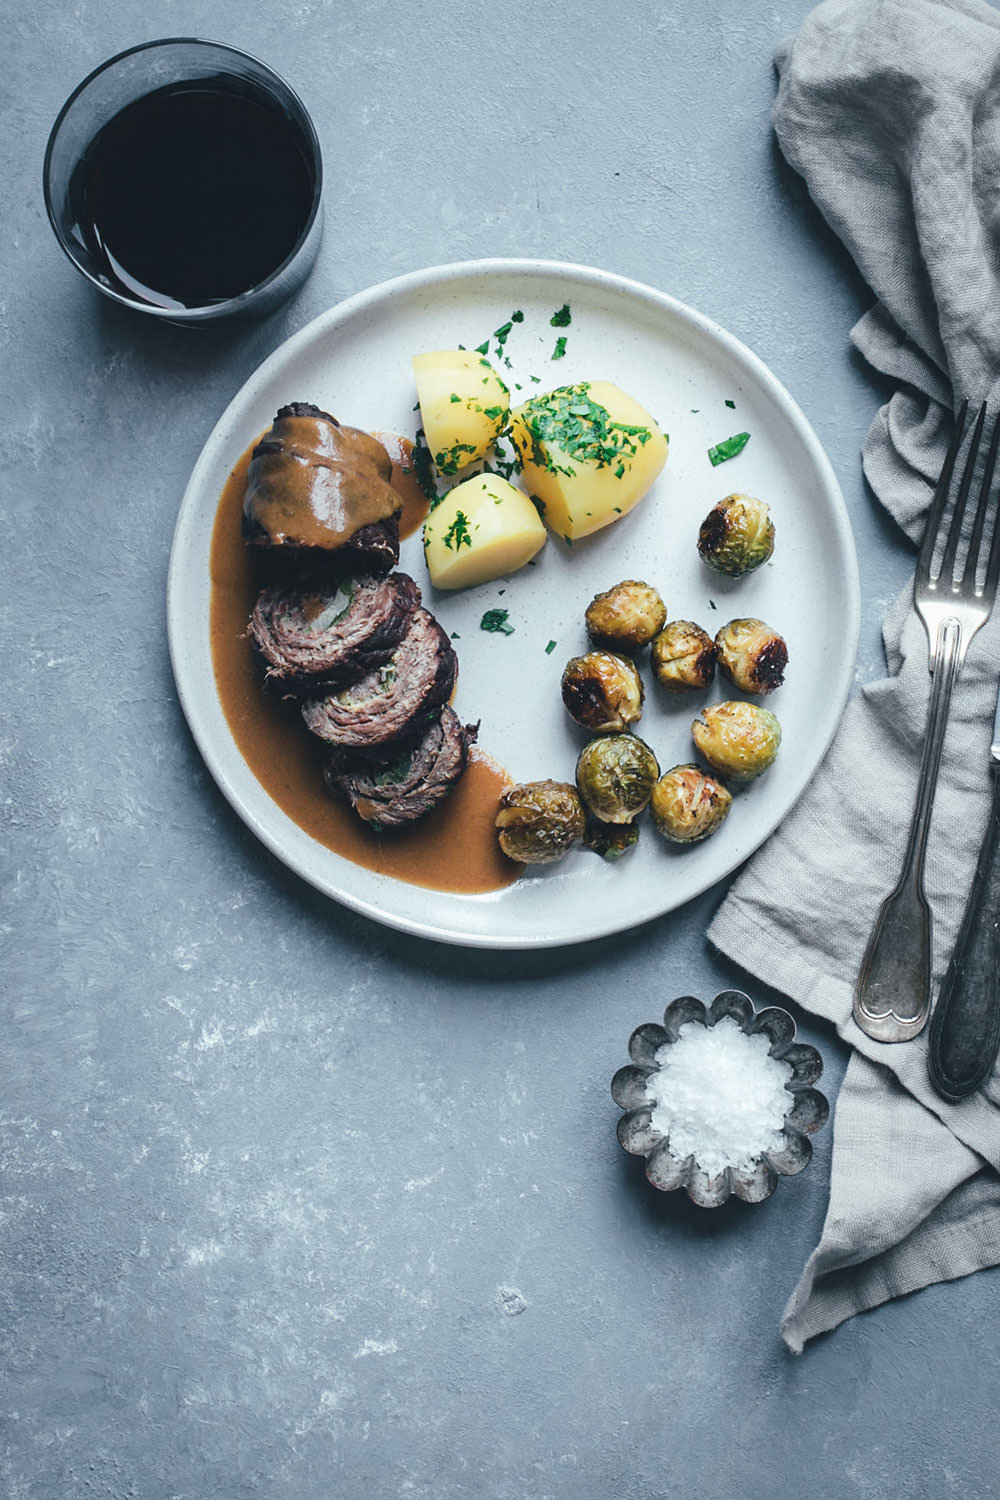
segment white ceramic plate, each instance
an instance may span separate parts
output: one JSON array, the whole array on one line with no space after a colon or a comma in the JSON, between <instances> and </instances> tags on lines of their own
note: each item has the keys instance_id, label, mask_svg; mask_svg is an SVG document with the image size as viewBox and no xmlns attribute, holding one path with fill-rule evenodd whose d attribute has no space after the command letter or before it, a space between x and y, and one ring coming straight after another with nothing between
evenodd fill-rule
<instances>
[{"instance_id":1,"label":"white ceramic plate","mask_svg":"<svg viewBox=\"0 0 1000 1500\"><path fill-rule=\"evenodd\" d=\"M760 360L722 329L661 292L594 269L530 260L491 260L429 269L383 284L331 308L262 363L223 413L197 462L181 505L170 562L167 630L183 711L214 779L247 825L287 865L327 895L392 927L438 940L488 948L533 948L598 938L670 911L731 873L780 823L816 770L839 722L853 676L859 619L857 565L849 519L831 466L799 408ZM405 541L400 565L421 583L427 605L458 638L460 674L455 706L464 721L481 720L479 743L518 780L570 779L584 738L561 707L560 678L565 660L587 648L582 615L593 594L626 577L640 577L661 589L670 616L695 619L712 634L732 616L759 615L786 636L791 657L784 686L768 700L783 725L783 745L772 769L737 795L732 812L716 837L684 850L665 845L647 821L638 849L613 865L582 849L493 895L445 895L361 869L317 843L275 805L246 765L228 729L215 688L209 643L209 548L217 501L233 464L282 403L310 400L351 425L412 435L418 423L410 357L421 350L480 345L516 313L522 313L505 342L503 372L516 398L581 379L609 378L640 400L670 435L670 458L653 491L625 519L570 548L551 536L535 564L504 580L451 595L430 588L418 536ZM769 501L778 537L772 562L740 581L709 572L696 553L697 527L714 502L737 489ZM647 703L638 731L653 747L663 768L694 758L689 725L703 701L736 695L719 688L667 703L646 669ZM752 436L741 455L716 468L707 461L708 446L744 429ZM513 634L488 634L478 627L486 608L506 607ZM568 303L571 324L553 327L550 318ZM552 359L560 334L566 339L564 356Z\"/></svg>"}]
</instances>

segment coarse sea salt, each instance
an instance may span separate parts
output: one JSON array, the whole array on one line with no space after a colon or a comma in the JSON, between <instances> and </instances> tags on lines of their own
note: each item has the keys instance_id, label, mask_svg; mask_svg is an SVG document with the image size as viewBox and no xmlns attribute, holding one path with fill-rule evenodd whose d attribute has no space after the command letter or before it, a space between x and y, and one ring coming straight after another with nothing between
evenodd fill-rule
<instances>
[{"instance_id":1,"label":"coarse sea salt","mask_svg":"<svg viewBox=\"0 0 1000 1500\"><path fill-rule=\"evenodd\" d=\"M793 1071L788 1064L769 1055L770 1040L762 1033L747 1035L731 1016L722 1016L712 1028L692 1020L680 1028L676 1041L662 1045L655 1053L657 1068L646 1080L646 1095L652 1105L652 1127L667 1139L672 1156L682 1161L691 1155L710 1178L717 1176L726 1166L747 1170L763 1152L783 1148L781 1129L791 1099L784 1086Z\"/></svg>"}]
</instances>

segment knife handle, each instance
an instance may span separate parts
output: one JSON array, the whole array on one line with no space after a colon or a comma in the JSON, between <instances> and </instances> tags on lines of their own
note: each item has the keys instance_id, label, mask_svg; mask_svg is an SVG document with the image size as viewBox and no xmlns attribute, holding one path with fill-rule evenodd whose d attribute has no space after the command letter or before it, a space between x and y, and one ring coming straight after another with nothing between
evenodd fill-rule
<instances>
[{"instance_id":1,"label":"knife handle","mask_svg":"<svg viewBox=\"0 0 1000 1500\"><path fill-rule=\"evenodd\" d=\"M957 942L930 1022L928 1037L928 1069L931 1083L940 1096L953 1104L962 1101L987 1079L1000 1049L1000 772L995 763L991 766L992 796L990 815Z\"/></svg>"}]
</instances>

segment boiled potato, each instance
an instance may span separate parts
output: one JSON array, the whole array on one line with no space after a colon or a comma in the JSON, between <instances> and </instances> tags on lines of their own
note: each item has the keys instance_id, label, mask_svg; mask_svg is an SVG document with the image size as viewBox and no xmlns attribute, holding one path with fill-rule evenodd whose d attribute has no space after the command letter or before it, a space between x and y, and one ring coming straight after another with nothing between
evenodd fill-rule
<instances>
[{"instance_id":1,"label":"boiled potato","mask_svg":"<svg viewBox=\"0 0 1000 1500\"><path fill-rule=\"evenodd\" d=\"M511 411L512 437L523 466L523 481L530 494L542 501L544 523L568 540L576 540L610 524L629 511L646 494L667 460L668 441L648 412L638 402L609 381L591 381L564 387L535 397Z\"/></svg>"},{"instance_id":2,"label":"boiled potato","mask_svg":"<svg viewBox=\"0 0 1000 1500\"><path fill-rule=\"evenodd\" d=\"M546 538L546 530L532 501L505 479L495 474L478 474L453 487L434 508L424 526L424 549L431 580L437 588L455 589L491 580L520 568L538 553Z\"/></svg>"},{"instance_id":3,"label":"boiled potato","mask_svg":"<svg viewBox=\"0 0 1000 1500\"><path fill-rule=\"evenodd\" d=\"M504 425L509 411L510 400L507 388L488 360L474 351L453 350L423 353L413 357L412 362L425 439L436 467L442 474L454 474L487 453Z\"/></svg>"}]
</instances>

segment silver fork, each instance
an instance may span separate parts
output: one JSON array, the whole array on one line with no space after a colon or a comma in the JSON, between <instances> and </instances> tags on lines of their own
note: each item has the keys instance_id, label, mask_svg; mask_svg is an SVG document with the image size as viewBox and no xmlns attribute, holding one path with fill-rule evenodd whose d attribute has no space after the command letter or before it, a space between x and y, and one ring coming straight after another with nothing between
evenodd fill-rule
<instances>
[{"instance_id":1,"label":"silver fork","mask_svg":"<svg viewBox=\"0 0 1000 1500\"><path fill-rule=\"evenodd\" d=\"M988 559L983 567L982 550L1000 433L1000 413L994 422L968 544L958 569L959 553L986 417L986 403L979 408L953 509L947 517L952 480L965 429L968 401L963 401L931 506L914 582L914 603L927 631L932 681L916 800L900 879L878 912L855 987L853 1006L855 1020L868 1035L885 1042L902 1042L918 1034L926 1024L930 1006L931 966L931 916L924 892L923 871L931 813L952 690L971 639L989 617L995 597L1000 566L1000 522L993 525Z\"/></svg>"}]
</instances>

